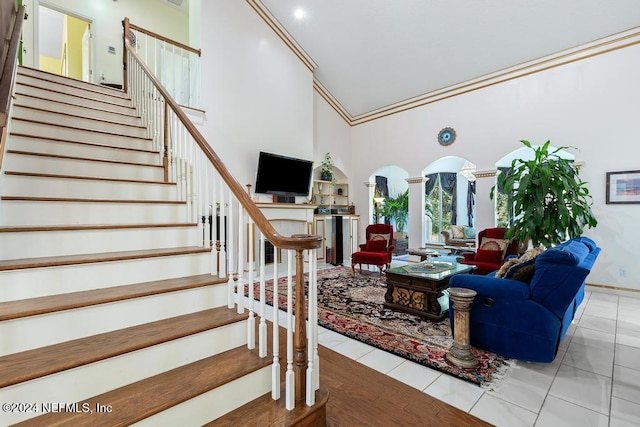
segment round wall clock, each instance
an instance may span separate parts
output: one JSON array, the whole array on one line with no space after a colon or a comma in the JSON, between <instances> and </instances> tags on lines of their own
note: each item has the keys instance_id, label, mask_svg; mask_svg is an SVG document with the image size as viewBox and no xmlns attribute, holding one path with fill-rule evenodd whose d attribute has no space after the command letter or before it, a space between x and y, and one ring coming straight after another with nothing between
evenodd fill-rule
<instances>
[{"instance_id":1,"label":"round wall clock","mask_svg":"<svg viewBox=\"0 0 640 427\"><path fill-rule=\"evenodd\" d=\"M447 146L453 143L456 137L456 133L454 129L450 127L446 127L441 130L438 135L438 141L441 145L446 146Z\"/></svg>"}]
</instances>

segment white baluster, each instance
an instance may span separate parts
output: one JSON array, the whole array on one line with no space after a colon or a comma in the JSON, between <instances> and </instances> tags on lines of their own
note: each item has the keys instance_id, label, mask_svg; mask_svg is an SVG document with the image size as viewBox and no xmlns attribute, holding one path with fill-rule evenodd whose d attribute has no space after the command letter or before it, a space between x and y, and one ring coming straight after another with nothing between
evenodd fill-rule
<instances>
[{"instance_id":1,"label":"white baluster","mask_svg":"<svg viewBox=\"0 0 640 427\"><path fill-rule=\"evenodd\" d=\"M313 263L314 254L310 250L309 259L308 290L308 310L307 333L307 348L308 362L306 374L306 404L312 407L315 403L315 386L314 381L315 375L314 354L314 337L313 326L315 322L314 301L318 298L315 294L316 290L313 282L314 272L314 261Z\"/></svg>"},{"instance_id":2,"label":"white baluster","mask_svg":"<svg viewBox=\"0 0 640 427\"><path fill-rule=\"evenodd\" d=\"M314 375L314 390L318 390L320 383L320 368L318 346L318 289L317 274L318 270L317 263L317 249L312 249L310 258L313 263L313 276L312 280L314 291L314 297L313 301L314 311L314 320L312 326L313 338L313 345Z\"/></svg>"},{"instance_id":3,"label":"white baluster","mask_svg":"<svg viewBox=\"0 0 640 427\"><path fill-rule=\"evenodd\" d=\"M211 240L212 244L211 257L211 270L213 275L219 275L218 264L218 225L217 227L218 219L218 207L217 179L221 179L216 173L212 166L211 195L212 206L211 231Z\"/></svg>"},{"instance_id":4,"label":"white baluster","mask_svg":"<svg viewBox=\"0 0 640 427\"><path fill-rule=\"evenodd\" d=\"M219 225L220 229L218 239L219 237L220 245L218 255L218 276L222 278L226 277L227 273L226 268L226 235L227 233L226 228L225 205L226 200L225 193L226 186L223 179L219 178L220 186L220 202Z\"/></svg>"},{"instance_id":5,"label":"white baluster","mask_svg":"<svg viewBox=\"0 0 640 427\"><path fill-rule=\"evenodd\" d=\"M244 268L245 262L244 264L245 255L243 249L245 247L244 234L245 223L244 220L244 208L239 203L238 208L238 255L237 278L237 289L238 301L237 310L238 314L244 313Z\"/></svg>"},{"instance_id":6,"label":"white baluster","mask_svg":"<svg viewBox=\"0 0 640 427\"><path fill-rule=\"evenodd\" d=\"M292 280L293 250L287 250L288 255L287 290L287 371L285 375L285 380L286 384L285 391L286 394L285 399L286 400L285 405L287 410L291 410L295 408L295 374L293 370L293 351L294 353L293 332L294 323L293 316L293 282Z\"/></svg>"},{"instance_id":7,"label":"white baluster","mask_svg":"<svg viewBox=\"0 0 640 427\"><path fill-rule=\"evenodd\" d=\"M265 316L266 295L265 270L265 239L264 234L260 232L259 258L260 290L259 317L260 315L259 332L259 356L262 358L267 356L267 328Z\"/></svg>"},{"instance_id":8,"label":"white baluster","mask_svg":"<svg viewBox=\"0 0 640 427\"><path fill-rule=\"evenodd\" d=\"M229 210L228 215L229 225L228 229L229 229L228 241L227 245L228 251L228 258L230 271L228 275L228 281L227 285L228 295L228 308L231 309L234 307L234 299L235 284L233 270L236 265L232 260L233 248L234 237L235 233L234 224L233 199L232 197L233 195L231 191L229 191ZM237 272L236 274L236 280L237 278Z\"/></svg>"},{"instance_id":9,"label":"white baluster","mask_svg":"<svg viewBox=\"0 0 640 427\"><path fill-rule=\"evenodd\" d=\"M248 216L248 243L249 247L248 254L248 281L249 288L248 303L247 303L249 311L248 326L248 349L255 349L255 330L254 307L254 250L255 246L254 239L254 226L252 218Z\"/></svg>"},{"instance_id":10,"label":"white baluster","mask_svg":"<svg viewBox=\"0 0 640 427\"><path fill-rule=\"evenodd\" d=\"M273 351L272 378L272 399L276 400L280 399L280 372L279 349L279 296L278 291L279 287L278 276L277 248L274 244L273 249L273 257L274 261L273 266L273 318L272 316L273 334Z\"/></svg>"}]
</instances>

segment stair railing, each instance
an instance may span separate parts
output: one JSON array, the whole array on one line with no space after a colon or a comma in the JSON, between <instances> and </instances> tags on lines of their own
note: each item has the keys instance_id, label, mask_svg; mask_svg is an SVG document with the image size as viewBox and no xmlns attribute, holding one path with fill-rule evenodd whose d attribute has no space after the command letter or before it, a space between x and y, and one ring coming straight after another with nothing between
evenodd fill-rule
<instances>
[{"instance_id":1,"label":"stair railing","mask_svg":"<svg viewBox=\"0 0 640 427\"><path fill-rule=\"evenodd\" d=\"M148 30L129 23L129 39L132 46L171 95L179 104L197 109L201 108L201 79L200 64L201 50L191 47ZM128 89L125 75L124 90Z\"/></svg>"},{"instance_id":2,"label":"stair railing","mask_svg":"<svg viewBox=\"0 0 640 427\"><path fill-rule=\"evenodd\" d=\"M277 250L286 251L287 265L286 294L287 316L287 370L285 374L285 407L292 410L297 402L305 402L310 406L315 405L315 392L319 387L319 365L317 335L317 275L316 252L321 243L321 237L303 234L287 237L279 234L243 188L232 175L218 156L131 44L129 19L124 19L124 66L127 91L148 129L154 148L165 167L165 179L177 185L179 199L187 202L187 220L199 223L198 233L203 236L203 246L211 248L212 274L228 278L228 307L237 309L238 313L249 312L247 335L248 349L255 349L255 302L254 275L255 253L258 253L259 288L258 318L258 351L260 357L267 357L267 340L265 276L265 239L274 246L273 282L274 308L272 342L272 398L280 399L280 371L279 338ZM308 260L308 310L305 309L304 278L304 264L305 254ZM245 299L244 270L249 274L246 283L247 295ZM293 274L295 270L295 298L293 298ZM257 227L257 240L253 233Z\"/></svg>"},{"instance_id":3,"label":"stair railing","mask_svg":"<svg viewBox=\"0 0 640 427\"><path fill-rule=\"evenodd\" d=\"M1 69L0 82L0 174L2 170L2 162L4 153L12 102L13 88L16 74L19 46L25 10L24 6L15 9L15 2L7 7L7 3L3 3L2 8L13 8L16 13L9 13L5 14L3 9L2 17L6 17L4 22L0 23L1 32L4 37L4 43L1 50L3 56L0 60L0 68Z\"/></svg>"}]
</instances>

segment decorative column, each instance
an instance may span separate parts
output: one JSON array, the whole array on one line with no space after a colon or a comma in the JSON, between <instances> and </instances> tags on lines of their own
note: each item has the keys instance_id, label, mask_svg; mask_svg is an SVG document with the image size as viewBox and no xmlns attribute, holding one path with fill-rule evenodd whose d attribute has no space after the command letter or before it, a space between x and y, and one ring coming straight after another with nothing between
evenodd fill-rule
<instances>
[{"instance_id":1,"label":"decorative column","mask_svg":"<svg viewBox=\"0 0 640 427\"><path fill-rule=\"evenodd\" d=\"M373 219L375 214L374 209L373 201L375 190L375 182L366 182L364 183L368 190L367 206L368 206L366 212L368 212L368 217L367 221L359 225L364 226L374 223Z\"/></svg>"},{"instance_id":2,"label":"decorative column","mask_svg":"<svg viewBox=\"0 0 640 427\"><path fill-rule=\"evenodd\" d=\"M409 185L409 211L407 227L408 227L409 244L409 248L416 248L423 247L425 242L425 187L426 177L422 176L412 177L406 179Z\"/></svg>"},{"instance_id":3,"label":"decorative column","mask_svg":"<svg viewBox=\"0 0 640 427\"><path fill-rule=\"evenodd\" d=\"M473 301L477 293L476 291L464 288L453 287L449 289L449 295L450 299L453 303L454 315L454 342L450 350L446 355L446 359L453 364L462 368L473 368L478 365L478 361L471 352L469 322L469 317L470 305Z\"/></svg>"},{"instance_id":4,"label":"decorative column","mask_svg":"<svg viewBox=\"0 0 640 427\"><path fill-rule=\"evenodd\" d=\"M495 215L496 217L495 206L495 201L489 197L491 189L496 183L496 175L497 171L494 169L492 170L477 171L473 174L476 178L476 215L475 226L476 230L482 230L488 228L496 227Z\"/></svg>"}]
</instances>

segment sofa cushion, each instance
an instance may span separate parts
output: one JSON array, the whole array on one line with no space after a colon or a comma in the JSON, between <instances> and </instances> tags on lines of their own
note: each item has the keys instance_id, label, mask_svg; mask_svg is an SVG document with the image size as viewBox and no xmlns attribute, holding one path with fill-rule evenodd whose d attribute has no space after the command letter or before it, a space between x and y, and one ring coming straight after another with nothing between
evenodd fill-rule
<instances>
[{"instance_id":1,"label":"sofa cushion","mask_svg":"<svg viewBox=\"0 0 640 427\"><path fill-rule=\"evenodd\" d=\"M458 239L462 239L466 237L465 236L464 232L465 226L459 225L451 225L452 234L452 238Z\"/></svg>"},{"instance_id":2,"label":"sofa cushion","mask_svg":"<svg viewBox=\"0 0 640 427\"><path fill-rule=\"evenodd\" d=\"M381 239L379 240L370 240L366 242L366 244L365 251L370 252L382 252L386 251L387 247L386 241Z\"/></svg>"},{"instance_id":3,"label":"sofa cushion","mask_svg":"<svg viewBox=\"0 0 640 427\"><path fill-rule=\"evenodd\" d=\"M476 237L476 229L473 227L466 227L464 230L464 237L468 239L475 239Z\"/></svg>"},{"instance_id":4,"label":"sofa cushion","mask_svg":"<svg viewBox=\"0 0 640 427\"><path fill-rule=\"evenodd\" d=\"M478 249L474 258L474 261L483 262L488 262L497 264L501 263L503 256L503 251L499 250Z\"/></svg>"},{"instance_id":5,"label":"sofa cushion","mask_svg":"<svg viewBox=\"0 0 640 427\"><path fill-rule=\"evenodd\" d=\"M483 250L500 251L503 258L508 246L509 241L504 239L493 238L483 237L480 243L479 250Z\"/></svg>"},{"instance_id":6,"label":"sofa cushion","mask_svg":"<svg viewBox=\"0 0 640 427\"><path fill-rule=\"evenodd\" d=\"M385 241L385 242L388 247L390 239L390 234L388 233L384 234L374 233L370 233L369 236L369 241L373 241L378 240Z\"/></svg>"}]
</instances>

